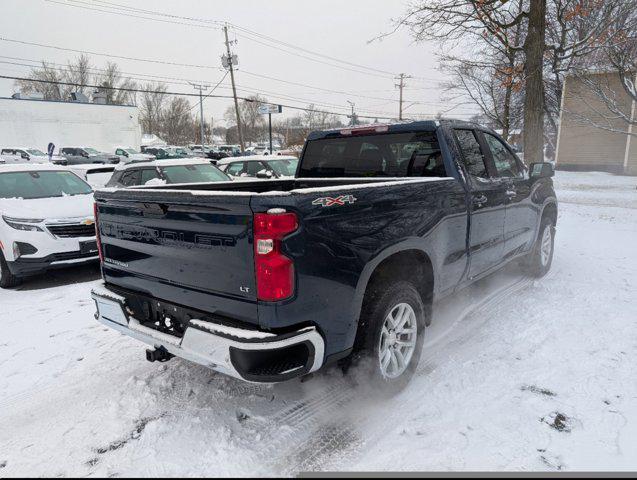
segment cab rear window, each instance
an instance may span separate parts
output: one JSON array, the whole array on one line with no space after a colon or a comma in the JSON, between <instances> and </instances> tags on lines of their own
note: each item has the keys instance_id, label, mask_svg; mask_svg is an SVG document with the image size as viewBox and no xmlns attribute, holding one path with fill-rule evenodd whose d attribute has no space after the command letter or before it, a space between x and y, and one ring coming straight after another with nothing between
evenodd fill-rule
<instances>
[{"instance_id":1,"label":"cab rear window","mask_svg":"<svg viewBox=\"0 0 637 480\"><path fill-rule=\"evenodd\" d=\"M434 177L447 176L442 156L435 132L419 132L415 133L383 134L367 135L312 140L308 142L303 157L299 177L416 177L429 176Z\"/></svg>"}]
</instances>

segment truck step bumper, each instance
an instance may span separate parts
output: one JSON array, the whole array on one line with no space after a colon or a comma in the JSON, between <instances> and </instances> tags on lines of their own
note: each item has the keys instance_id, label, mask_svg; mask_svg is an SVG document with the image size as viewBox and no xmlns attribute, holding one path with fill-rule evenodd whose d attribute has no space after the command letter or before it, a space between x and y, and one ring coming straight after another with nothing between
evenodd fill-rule
<instances>
[{"instance_id":1,"label":"truck step bumper","mask_svg":"<svg viewBox=\"0 0 637 480\"><path fill-rule=\"evenodd\" d=\"M274 383L287 380L316 371L322 366L324 359L324 340L315 327L306 327L294 332L280 335L254 330L235 328L194 319L189 322L184 334L181 338L161 332L145 326L125 311L125 298L101 286L92 290L92 297L96 303L97 311L94 317L104 325L156 348L162 347L171 354L205 366L219 372L245 381L259 383Z\"/></svg>"}]
</instances>

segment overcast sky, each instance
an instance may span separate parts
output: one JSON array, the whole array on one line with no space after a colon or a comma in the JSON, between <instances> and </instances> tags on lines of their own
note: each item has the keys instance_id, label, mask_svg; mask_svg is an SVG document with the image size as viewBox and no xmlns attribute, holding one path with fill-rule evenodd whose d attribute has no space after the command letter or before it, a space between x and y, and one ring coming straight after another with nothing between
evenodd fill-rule
<instances>
[{"instance_id":1,"label":"overcast sky","mask_svg":"<svg viewBox=\"0 0 637 480\"><path fill-rule=\"evenodd\" d=\"M392 28L391 20L404 12L406 2L401 0L329 0L309 2L294 0L259 1L253 0L216 1L186 0L3 0L0 21L0 37L9 39L120 56L208 67L200 68L92 56L93 66L100 68L109 60L116 61L122 70L132 76L144 74L182 79L168 85L171 91L193 93L192 87L183 84L183 79L199 80L215 86L224 76L219 59L225 49L221 27L211 21L229 22L252 33L230 28L230 38L239 42L232 48L240 59L236 79L240 95L259 93L273 102L301 106L313 103L325 110L344 112L349 109L348 100L354 102L358 114L375 116L398 115L398 93L391 74L405 73L414 77L408 80L405 95L406 114L434 114L450 106L441 102L439 82L446 78L436 69L435 44L414 43L407 31L400 31L381 41L369 41ZM79 55L71 52L14 43L0 40L1 62L31 63L6 57L64 63ZM208 98L204 103L206 118L214 117L218 126L231 100ZM0 62L0 73L4 75L25 75L30 68ZM15 90L13 81L0 79L0 96L10 96ZM131 10L131 8L200 19L205 22L158 16ZM215 93L230 94L230 77L226 76ZM470 109L464 106L450 113L466 117ZM262 35L312 52L295 49L256 35ZM307 86L289 84L255 75L262 75ZM379 71L363 69L333 59L373 68ZM347 93L334 93L309 87L318 87Z\"/></svg>"}]
</instances>

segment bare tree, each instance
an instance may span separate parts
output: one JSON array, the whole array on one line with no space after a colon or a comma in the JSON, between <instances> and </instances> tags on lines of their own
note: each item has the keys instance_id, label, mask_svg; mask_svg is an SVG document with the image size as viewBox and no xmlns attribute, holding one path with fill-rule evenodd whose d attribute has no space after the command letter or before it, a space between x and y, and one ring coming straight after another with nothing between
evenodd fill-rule
<instances>
[{"instance_id":1,"label":"bare tree","mask_svg":"<svg viewBox=\"0 0 637 480\"><path fill-rule=\"evenodd\" d=\"M24 80L20 80L16 81L16 86L22 93L29 94L42 94L45 100L63 100L67 99L66 93L67 89L58 82L65 82L64 72L54 66L43 61L41 67L33 68L28 77L36 81Z\"/></svg>"},{"instance_id":2,"label":"bare tree","mask_svg":"<svg viewBox=\"0 0 637 480\"><path fill-rule=\"evenodd\" d=\"M488 112L491 118L496 117L506 124L504 111L508 109L515 96L512 87L519 78L523 82L525 157L530 161L542 161L543 155L545 112L551 132L555 133L564 74L580 58L610 41L613 36L608 27L624 0L418 0L396 24L396 29L406 25L417 40L436 39L446 46L467 48L467 45L482 45L482 52L496 53L506 61L494 65L490 62L491 56L457 58L457 72L469 77L468 88L475 88L476 74L467 67L478 60L491 65L494 74L504 79L501 114L494 115L495 111ZM484 88L497 84L483 80L478 83Z\"/></svg>"},{"instance_id":3,"label":"bare tree","mask_svg":"<svg viewBox=\"0 0 637 480\"><path fill-rule=\"evenodd\" d=\"M239 104L240 116L242 123L244 139L249 142L260 140L265 134L265 117L258 112L259 104L268 103L267 99L257 94L242 100ZM236 115L234 106L229 106L224 115L230 125L235 125L236 130Z\"/></svg>"},{"instance_id":4,"label":"bare tree","mask_svg":"<svg viewBox=\"0 0 637 480\"><path fill-rule=\"evenodd\" d=\"M143 86L141 96L139 107L140 111L140 121L144 133L159 135L162 133L162 122L163 112L167 99L167 86L163 83L159 82L157 83L148 83Z\"/></svg>"},{"instance_id":5,"label":"bare tree","mask_svg":"<svg viewBox=\"0 0 637 480\"><path fill-rule=\"evenodd\" d=\"M173 97L168 103L161 113L160 117L161 121L161 137L170 144L179 145L185 145L191 141L194 127L194 123L189 102L184 97Z\"/></svg>"},{"instance_id":6,"label":"bare tree","mask_svg":"<svg viewBox=\"0 0 637 480\"><path fill-rule=\"evenodd\" d=\"M125 89L136 89L137 86L135 82L129 78L124 78L121 73L117 64L109 61L104 72L96 76L96 82L105 89L106 99L106 104L134 104L136 99L135 92L128 91Z\"/></svg>"}]
</instances>

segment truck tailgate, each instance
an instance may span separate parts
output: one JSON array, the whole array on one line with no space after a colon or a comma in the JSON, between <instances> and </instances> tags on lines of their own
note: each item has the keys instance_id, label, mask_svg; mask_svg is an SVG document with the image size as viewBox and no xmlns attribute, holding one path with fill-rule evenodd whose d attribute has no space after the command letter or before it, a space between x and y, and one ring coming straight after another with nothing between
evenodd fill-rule
<instances>
[{"instance_id":1,"label":"truck tailgate","mask_svg":"<svg viewBox=\"0 0 637 480\"><path fill-rule=\"evenodd\" d=\"M103 268L104 279L109 284L197 310L258 325L253 253L252 226L253 218L249 195L234 195L194 194L187 192L140 190L128 190L124 192L112 191L97 191L96 196L99 230L104 257Z\"/></svg>"}]
</instances>

